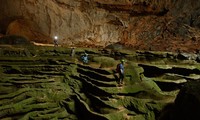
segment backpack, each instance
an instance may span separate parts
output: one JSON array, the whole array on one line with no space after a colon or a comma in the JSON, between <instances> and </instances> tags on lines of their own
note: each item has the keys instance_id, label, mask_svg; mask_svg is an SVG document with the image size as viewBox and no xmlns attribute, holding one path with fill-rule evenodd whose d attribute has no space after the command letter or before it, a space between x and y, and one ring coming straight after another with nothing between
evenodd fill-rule
<instances>
[{"instance_id":1,"label":"backpack","mask_svg":"<svg viewBox=\"0 0 200 120\"><path fill-rule=\"evenodd\" d=\"M118 74L120 71L120 64L117 64L116 71Z\"/></svg>"}]
</instances>

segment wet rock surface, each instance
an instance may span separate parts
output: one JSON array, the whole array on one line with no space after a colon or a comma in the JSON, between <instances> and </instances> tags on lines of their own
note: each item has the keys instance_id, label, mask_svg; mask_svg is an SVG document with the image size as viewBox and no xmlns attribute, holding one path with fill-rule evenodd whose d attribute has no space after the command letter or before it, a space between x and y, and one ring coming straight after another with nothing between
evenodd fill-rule
<instances>
[{"instance_id":1,"label":"wet rock surface","mask_svg":"<svg viewBox=\"0 0 200 120\"><path fill-rule=\"evenodd\" d=\"M175 100L179 90L185 87L185 84L191 81L198 81L200 76L199 63L191 60L184 60L176 59L178 54L174 53L153 52L121 50L115 52L120 53L127 61L125 66L126 72L124 83L122 86L118 86L116 79L117 75L115 72L116 65L119 61L119 56L113 56L109 49L100 49L76 48L75 56L72 58L70 55L70 48L60 47L34 46L33 45L25 46L11 45L13 46L2 46L0 49L0 90L0 105L0 119L74 119L72 120L80 119L119 120L123 119L132 120L155 120L159 118L164 118L163 109L169 104L181 104L180 100L182 100L181 96L186 95L182 91L175 102ZM82 64L80 57L86 50L89 55L89 64Z\"/></svg>"}]
</instances>

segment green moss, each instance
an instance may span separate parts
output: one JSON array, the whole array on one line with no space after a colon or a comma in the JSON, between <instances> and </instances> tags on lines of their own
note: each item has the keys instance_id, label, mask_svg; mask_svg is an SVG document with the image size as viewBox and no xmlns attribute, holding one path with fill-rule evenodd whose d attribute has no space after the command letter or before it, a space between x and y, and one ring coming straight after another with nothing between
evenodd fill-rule
<instances>
[{"instance_id":1,"label":"green moss","mask_svg":"<svg viewBox=\"0 0 200 120\"><path fill-rule=\"evenodd\" d=\"M144 89L141 85L137 84L126 85L126 83L121 87L98 87L101 89L107 92L107 93L114 94L120 94L118 93L123 94L128 94L137 93L141 91L144 91Z\"/></svg>"},{"instance_id":2,"label":"green moss","mask_svg":"<svg viewBox=\"0 0 200 120\"><path fill-rule=\"evenodd\" d=\"M148 109L146 106L146 104L144 100L139 99L131 97L124 97L126 98L122 99L123 106L128 109L132 111L134 111L141 114L145 114L148 113L149 110Z\"/></svg>"},{"instance_id":3,"label":"green moss","mask_svg":"<svg viewBox=\"0 0 200 120\"><path fill-rule=\"evenodd\" d=\"M141 81L141 75L144 71L142 67L140 67L136 64L131 62L128 62L125 66L125 82L129 82L126 84L133 84L133 83Z\"/></svg>"},{"instance_id":4,"label":"green moss","mask_svg":"<svg viewBox=\"0 0 200 120\"><path fill-rule=\"evenodd\" d=\"M109 57L102 56L100 57L94 57L92 61L96 63L100 64L100 67L103 68L116 66L117 63L113 58Z\"/></svg>"},{"instance_id":5,"label":"green moss","mask_svg":"<svg viewBox=\"0 0 200 120\"><path fill-rule=\"evenodd\" d=\"M17 116L14 118L31 119L77 119L76 115L78 116L82 114L82 109L84 113L83 117L96 119L97 118L101 119L118 120L128 119L129 120L155 120L155 113L159 113L166 102L164 98L166 98L157 84L150 78L145 77L143 68L139 66L134 62L143 57L146 63L152 64L153 63L161 69L165 69L170 66L163 65L167 60L163 62L156 61L156 56L161 57L163 56L159 54L151 53L149 61L145 55L139 54L129 51L119 51L128 61L125 66L125 77L123 86L117 86L115 79L112 75L111 69L116 67L118 62L114 58L108 57L110 53L100 53L97 48L95 50L88 48L76 48L76 57L79 57L85 50L89 55L90 62L95 64L82 65L73 61L69 56L71 48L61 47L34 46L34 47L29 46L22 49L14 47L13 49L7 48L3 49L0 54L1 64L0 72L1 78L0 91L5 94L0 94L0 112L0 116L6 117L9 116ZM95 96L98 100L91 99L91 95ZM101 69L106 67L106 71ZM194 66L194 68L198 68L198 66ZM3 54L8 51L8 54ZM159 67L160 64L164 66Z\"/></svg>"}]
</instances>

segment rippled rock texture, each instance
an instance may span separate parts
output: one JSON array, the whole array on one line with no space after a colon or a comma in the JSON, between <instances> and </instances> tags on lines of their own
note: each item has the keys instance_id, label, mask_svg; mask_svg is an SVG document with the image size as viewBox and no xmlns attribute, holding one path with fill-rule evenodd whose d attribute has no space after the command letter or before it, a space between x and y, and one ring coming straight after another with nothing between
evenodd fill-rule
<instances>
[{"instance_id":1,"label":"rippled rock texture","mask_svg":"<svg viewBox=\"0 0 200 120\"><path fill-rule=\"evenodd\" d=\"M21 119L25 120L34 119L51 119L94 120L154 120L167 118L169 114L164 114L162 109L169 104L173 104L176 97L180 89L189 81L198 81L200 77L199 63L194 60L187 59L183 60L177 59L178 55L174 53L148 52L139 51L135 52L126 50L118 51L113 53L108 49L99 49L77 48L74 58L70 58L70 48L60 47L55 47L35 46L26 44L28 45L16 45L12 46L8 45L1 45L0 52L0 119ZM117 86L115 69L120 57L124 57L127 61L125 66L126 72L124 84L123 86ZM80 56L85 52L89 53L89 64L85 65L80 61ZM179 96L180 99L175 100L178 102L182 100L181 96Z\"/></svg>"},{"instance_id":2,"label":"rippled rock texture","mask_svg":"<svg viewBox=\"0 0 200 120\"><path fill-rule=\"evenodd\" d=\"M28 38L32 41L46 43L52 43L52 39L54 35L59 35L59 44L64 45L94 46L106 46L118 42L124 45L138 49L146 50L181 51L187 51L194 52L198 49L199 43L199 14L200 0L193 1L189 0L161 0L163 1L155 0L78 0L18 0L20 1L12 0L0 0L0 33L7 34L18 34Z\"/></svg>"}]
</instances>

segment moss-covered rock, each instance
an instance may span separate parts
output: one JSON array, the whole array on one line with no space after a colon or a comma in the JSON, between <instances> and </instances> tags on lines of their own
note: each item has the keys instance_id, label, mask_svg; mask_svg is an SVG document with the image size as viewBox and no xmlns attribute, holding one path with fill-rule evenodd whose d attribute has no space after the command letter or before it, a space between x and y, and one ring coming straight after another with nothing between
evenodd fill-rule
<instances>
[{"instance_id":1,"label":"moss-covered rock","mask_svg":"<svg viewBox=\"0 0 200 120\"><path fill-rule=\"evenodd\" d=\"M131 51L123 50L116 51L117 54L113 56L110 52L104 53L98 49L82 48L76 48L76 54L73 59L70 56L70 48L60 47L35 46L20 48L16 46L11 46L0 49L0 76L0 88L1 92L0 99L0 111L1 109L0 119L8 118L15 119L71 119L75 120L79 119L120 120L124 119L131 120L156 120L167 103L172 103L177 93L173 91L164 91L160 84L158 82L166 80L170 80L173 82L183 79L192 80L198 80L199 66L196 64L186 66L182 63L178 65L171 64L166 64L169 62L166 53L149 53L145 56L146 53L136 53ZM125 75L124 84L119 86L116 81L114 69L119 61L114 57L123 57L127 61L125 65ZM89 53L90 59L90 63L86 65L78 61L81 54L85 52ZM145 63L141 63L137 57L145 57ZM156 61L156 57L165 62ZM147 59L147 56L154 57L151 59ZM128 57L134 57L134 59Z\"/></svg>"}]
</instances>

